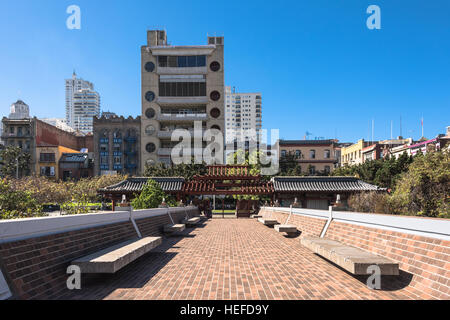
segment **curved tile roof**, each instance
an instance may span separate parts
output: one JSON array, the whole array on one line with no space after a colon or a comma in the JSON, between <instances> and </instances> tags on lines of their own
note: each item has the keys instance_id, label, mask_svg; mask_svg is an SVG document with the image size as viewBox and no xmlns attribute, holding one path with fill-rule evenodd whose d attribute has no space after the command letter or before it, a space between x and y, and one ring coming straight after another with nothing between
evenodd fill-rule
<instances>
[{"instance_id":1,"label":"curved tile roof","mask_svg":"<svg viewBox=\"0 0 450 320\"><path fill-rule=\"evenodd\" d=\"M150 177L152 178L144 177L138 177L134 178L130 178L119 183L105 188L99 189L99 192L104 193L113 192L111 193L130 192L141 192L147 183L149 179L156 181L160 186L164 192L174 192L181 191L184 184L184 178L180 177Z\"/></svg>"},{"instance_id":2,"label":"curved tile roof","mask_svg":"<svg viewBox=\"0 0 450 320\"><path fill-rule=\"evenodd\" d=\"M352 177L274 177L272 180L276 192L344 192L367 191L382 191L386 189L365 182L359 179Z\"/></svg>"}]
</instances>

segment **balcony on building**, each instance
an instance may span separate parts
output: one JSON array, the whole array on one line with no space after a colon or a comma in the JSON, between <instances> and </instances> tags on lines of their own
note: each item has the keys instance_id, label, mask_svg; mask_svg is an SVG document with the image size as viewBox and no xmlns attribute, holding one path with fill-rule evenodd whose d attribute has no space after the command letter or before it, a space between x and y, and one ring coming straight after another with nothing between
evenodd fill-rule
<instances>
[{"instance_id":1,"label":"balcony on building","mask_svg":"<svg viewBox=\"0 0 450 320\"><path fill-rule=\"evenodd\" d=\"M162 121L204 121L208 120L208 116L207 113L163 113L159 115L158 114L157 120Z\"/></svg>"},{"instance_id":2,"label":"balcony on building","mask_svg":"<svg viewBox=\"0 0 450 320\"><path fill-rule=\"evenodd\" d=\"M173 148L159 148L157 152L158 156L171 156ZM191 148L191 154L192 156L199 155L203 155L203 148L196 150L198 149Z\"/></svg>"},{"instance_id":3,"label":"balcony on building","mask_svg":"<svg viewBox=\"0 0 450 320\"><path fill-rule=\"evenodd\" d=\"M192 106L196 106L200 104L202 104L206 105L209 101L208 97L206 96L191 97L185 96L187 97L158 97L157 102L160 106L171 106L175 105Z\"/></svg>"},{"instance_id":4,"label":"balcony on building","mask_svg":"<svg viewBox=\"0 0 450 320\"><path fill-rule=\"evenodd\" d=\"M137 141L137 137L133 136L130 136L123 139L125 140L123 141L131 143L136 143Z\"/></svg>"},{"instance_id":5,"label":"balcony on building","mask_svg":"<svg viewBox=\"0 0 450 320\"><path fill-rule=\"evenodd\" d=\"M176 128L174 129L169 129L163 130L165 129L160 130L157 135L158 138L162 139L167 138L165 139L170 139L175 131L176 130L188 130L191 136L194 137L194 128L184 129L186 128ZM206 127L203 127L201 131L202 136L203 136L206 129Z\"/></svg>"},{"instance_id":6,"label":"balcony on building","mask_svg":"<svg viewBox=\"0 0 450 320\"><path fill-rule=\"evenodd\" d=\"M135 169L137 168L137 164L131 163L127 163L126 165L125 163L125 168L128 169Z\"/></svg>"}]
</instances>

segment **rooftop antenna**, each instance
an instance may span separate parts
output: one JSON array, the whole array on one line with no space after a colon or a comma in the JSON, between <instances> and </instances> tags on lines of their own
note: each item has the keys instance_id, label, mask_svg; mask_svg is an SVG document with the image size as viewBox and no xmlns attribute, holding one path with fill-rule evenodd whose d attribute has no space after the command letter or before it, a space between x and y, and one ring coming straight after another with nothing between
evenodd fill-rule
<instances>
[{"instance_id":1,"label":"rooftop antenna","mask_svg":"<svg viewBox=\"0 0 450 320\"><path fill-rule=\"evenodd\" d=\"M372 119L372 140L371 141L373 145L374 139L374 119Z\"/></svg>"},{"instance_id":2,"label":"rooftop antenna","mask_svg":"<svg viewBox=\"0 0 450 320\"><path fill-rule=\"evenodd\" d=\"M391 141L393 138L393 122L391 119L391 129L390 133L391 131L390 135Z\"/></svg>"},{"instance_id":3,"label":"rooftop antenna","mask_svg":"<svg viewBox=\"0 0 450 320\"><path fill-rule=\"evenodd\" d=\"M402 136L402 118L400 115L400 136Z\"/></svg>"},{"instance_id":4,"label":"rooftop antenna","mask_svg":"<svg viewBox=\"0 0 450 320\"><path fill-rule=\"evenodd\" d=\"M424 120L422 115L421 123L422 137L423 139L424 135Z\"/></svg>"}]
</instances>

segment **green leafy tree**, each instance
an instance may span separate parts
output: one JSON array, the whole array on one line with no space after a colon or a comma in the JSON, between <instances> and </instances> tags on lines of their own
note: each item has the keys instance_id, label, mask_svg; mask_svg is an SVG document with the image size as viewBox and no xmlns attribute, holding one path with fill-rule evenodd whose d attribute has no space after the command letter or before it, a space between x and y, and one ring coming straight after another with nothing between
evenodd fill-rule
<instances>
[{"instance_id":1,"label":"green leafy tree","mask_svg":"<svg viewBox=\"0 0 450 320\"><path fill-rule=\"evenodd\" d=\"M207 170L205 164L195 164L193 160L190 164L183 164L168 166L163 165L165 164L160 163L156 165L146 165L144 173L144 176L149 177L182 177L187 180L191 180L195 175L202 175L206 174Z\"/></svg>"},{"instance_id":2,"label":"green leafy tree","mask_svg":"<svg viewBox=\"0 0 450 320\"><path fill-rule=\"evenodd\" d=\"M20 176L28 175L30 171L30 164L31 156L29 153L23 152L21 148L13 146L9 146L0 151L0 156L2 163L0 171L3 176L10 176L15 177L17 172L17 166L18 168L19 177Z\"/></svg>"},{"instance_id":3,"label":"green leafy tree","mask_svg":"<svg viewBox=\"0 0 450 320\"><path fill-rule=\"evenodd\" d=\"M31 193L27 191L17 191L13 190L6 179L0 179L0 219L11 219L32 217L41 216L42 214L42 208L34 198L33 198Z\"/></svg>"},{"instance_id":4,"label":"green leafy tree","mask_svg":"<svg viewBox=\"0 0 450 320\"><path fill-rule=\"evenodd\" d=\"M430 152L425 155L419 154L408 167L408 171L403 174L399 179L396 185L395 190L390 199L391 211L396 214L405 214L435 217L443 217L450 218L450 150L439 152Z\"/></svg>"},{"instance_id":5,"label":"green leafy tree","mask_svg":"<svg viewBox=\"0 0 450 320\"><path fill-rule=\"evenodd\" d=\"M133 199L131 204L134 209L143 209L158 208L164 198L166 201L166 203L173 205L173 200L168 197L161 188L159 184L155 181L150 178L148 182L145 186L140 194Z\"/></svg>"},{"instance_id":6,"label":"green leafy tree","mask_svg":"<svg viewBox=\"0 0 450 320\"><path fill-rule=\"evenodd\" d=\"M350 166L346 166L335 169L332 174L334 176L351 176L359 178L366 182L387 188L394 188L396 182L399 178L401 174L407 171L409 166L414 159L405 153L397 159L388 157L383 159L366 161L362 164Z\"/></svg>"}]
</instances>

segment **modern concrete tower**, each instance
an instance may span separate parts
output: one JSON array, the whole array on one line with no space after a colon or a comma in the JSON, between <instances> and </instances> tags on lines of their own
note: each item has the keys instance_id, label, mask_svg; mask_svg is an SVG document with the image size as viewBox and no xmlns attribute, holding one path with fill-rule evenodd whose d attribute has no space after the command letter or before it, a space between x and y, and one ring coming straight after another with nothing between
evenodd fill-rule
<instances>
[{"instance_id":1,"label":"modern concrete tower","mask_svg":"<svg viewBox=\"0 0 450 320\"><path fill-rule=\"evenodd\" d=\"M186 46L173 46L168 44L166 32L161 30L149 30L147 36L147 45L141 47L142 64L141 69L142 78L141 157L141 173L144 169L146 164L153 165L157 163L171 164L171 149L179 143L171 141L172 132L177 129L184 129L193 130L195 121L201 122L202 130L213 129L219 129L223 135L225 131L224 92L224 37L208 37L206 45Z\"/></svg>"},{"instance_id":2,"label":"modern concrete tower","mask_svg":"<svg viewBox=\"0 0 450 320\"><path fill-rule=\"evenodd\" d=\"M75 129L74 103L73 98L74 100L74 94L79 91L85 89L89 89L93 91L95 86L90 82L77 77L76 73L74 71L71 79L65 79L65 95L66 117L66 124Z\"/></svg>"}]
</instances>

